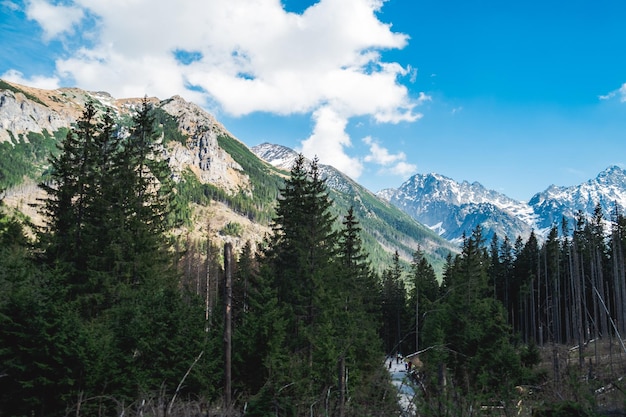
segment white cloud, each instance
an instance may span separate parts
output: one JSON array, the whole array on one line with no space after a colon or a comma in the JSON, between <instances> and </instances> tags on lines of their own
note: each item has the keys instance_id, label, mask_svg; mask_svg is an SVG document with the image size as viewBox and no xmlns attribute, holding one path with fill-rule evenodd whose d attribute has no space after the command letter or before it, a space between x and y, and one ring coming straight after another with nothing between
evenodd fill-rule
<instances>
[{"instance_id":1,"label":"white cloud","mask_svg":"<svg viewBox=\"0 0 626 417\"><path fill-rule=\"evenodd\" d=\"M417 167L415 164L411 164L404 161L400 161L389 170L392 174L397 175L403 177L407 177L413 174L417 171Z\"/></svg>"},{"instance_id":2,"label":"white cloud","mask_svg":"<svg viewBox=\"0 0 626 417\"><path fill-rule=\"evenodd\" d=\"M21 72L14 70L10 70L1 75L0 74L0 79L2 79L19 84L31 87L39 88L44 89L55 89L59 87L59 79L55 77L34 76L30 78L25 78Z\"/></svg>"},{"instance_id":3,"label":"white cloud","mask_svg":"<svg viewBox=\"0 0 626 417\"><path fill-rule=\"evenodd\" d=\"M626 83L623 83L621 87L617 89L612 91L605 95L601 95L598 97L602 100L608 100L613 98L617 96L622 103L626 102Z\"/></svg>"},{"instance_id":4,"label":"white cloud","mask_svg":"<svg viewBox=\"0 0 626 417\"><path fill-rule=\"evenodd\" d=\"M300 14L285 12L279 0L213 0L201 3L195 0L74 0L55 5L45 0L31 0L27 7L28 15L42 26L46 39L69 39L83 46L68 50L68 55L56 61L57 76L67 85L73 85L90 90L105 90L118 97L151 95L163 98L178 94L201 105L216 105L222 111L236 117L256 112L269 112L277 114L312 114L316 124L313 132L302 145L304 150L318 154L321 162L331 164L356 178L362 170L361 162L347 155L351 141L344 128L351 117L369 116L379 123L413 122L423 116L415 109L430 98L423 94L413 98L399 79L407 75L414 82L416 69L396 62L384 62L380 56L383 50L404 48L409 36L392 31L390 24L379 20L377 13L383 6L384 0L321 0ZM177 60L177 53L193 52L193 60Z\"/></svg>"},{"instance_id":5,"label":"white cloud","mask_svg":"<svg viewBox=\"0 0 626 417\"><path fill-rule=\"evenodd\" d=\"M347 155L344 148L352 146L350 138L345 131L347 120L329 107L322 107L314 113L315 127L311 136L302 142L302 147L301 151L306 157L311 158L317 156L322 163L331 165L340 170L352 178L357 179L361 174L363 170L363 165L357 158L353 158Z\"/></svg>"},{"instance_id":6,"label":"white cloud","mask_svg":"<svg viewBox=\"0 0 626 417\"><path fill-rule=\"evenodd\" d=\"M83 10L75 6L55 5L51 4L44 0L32 0L27 3L26 14L30 20L35 20L41 26L44 31L44 40L50 40L66 32L72 32L74 28L84 17Z\"/></svg>"},{"instance_id":7,"label":"white cloud","mask_svg":"<svg viewBox=\"0 0 626 417\"><path fill-rule=\"evenodd\" d=\"M380 165L389 165L397 161L406 160L406 155L402 152L394 155L389 153L388 149L382 147L370 137L366 137L362 139L365 144L369 145L370 150L370 154L363 159L367 162L372 162L376 163Z\"/></svg>"},{"instance_id":8,"label":"white cloud","mask_svg":"<svg viewBox=\"0 0 626 417\"><path fill-rule=\"evenodd\" d=\"M20 9L20 6L16 3L12 1L8 0L5 0L0 2L0 5L5 8L11 11L16 11Z\"/></svg>"},{"instance_id":9,"label":"white cloud","mask_svg":"<svg viewBox=\"0 0 626 417\"><path fill-rule=\"evenodd\" d=\"M417 170L417 166L406 162L406 155L403 151L396 154L391 154L388 149L384 148L377 142L370 137L366 137L361 140L369 146L369 154L364 159L365 162L370 162L382 166L380 173L397 175L403 177L409 176Z\"/></svg>"}]
</instances>

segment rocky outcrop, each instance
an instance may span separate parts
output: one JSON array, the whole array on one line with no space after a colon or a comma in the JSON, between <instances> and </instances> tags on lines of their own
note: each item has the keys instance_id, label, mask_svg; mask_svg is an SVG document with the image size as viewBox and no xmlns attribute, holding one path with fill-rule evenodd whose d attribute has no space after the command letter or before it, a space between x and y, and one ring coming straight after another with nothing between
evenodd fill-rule
<instances>
[{"instance_id":1,"label":"rocky outcrop","mask_svg":"<svg viewBox=\"0 0 626 417\"><path fill-rule=\"evenodd\" d=\"M164 153L174 173L180 175L185 169L191 169L202 183L210 183L232 194L242 191L251 192L249 179L239 164L219 146L218 137L222 135L232 136L214 117L195 104L187 102L179 95L163 101L153 97L146 99L153 105L161 108L177 120L179 130L188 138L187 144L170 143ZM42 90L15 84L7 83L11 89L0 89L0 142L9 141L23 134L24 140L29 132L42 133L45 129L50 135L61 128L68 128L81 116L86 102L93 101L101 108L109 108L119 115L132 114L141 104L142 98L129 98L117 99L105 92L90 92L75 88L63 88L55 90Z\"/></svg>"},{"instance_id":2,"label":"rocky outcrop","mask_svg":"<svg viewBox=\"0 0 626 417\"><path fill-rule=\"evenodd\" d=\"M15 138L29 132L42 133L44 129L51 133L58 130L63 127L69 127L71 123L75 120L73 117L59 113L45 105L34 101L26 97L24 93L7 90L0 90L0 113L2 116L0 119L0 142L11 141L11 132Z\"/></svg>"},{"instance_id":3,"label":"rocky outcrop","mask_svg":"<svg viewBox=\"0 0 626 417\"><path fill-rule=\"evenodd\" d=\"M176 118L180 131L188 138L186 146L176 143L172 143L168 150L168 155L170 159L170 166L179 173L189 167L197 175L201 182L214 184L234 194L240 190L250 191L249 177L244 173L242 167L226 152L219 146L218 137L222 135L232 137L224 127L211 115L195 104L187 102L179 96L175 96L160 103L160 107L169 114Z\"/></svg>"}]
</instances>

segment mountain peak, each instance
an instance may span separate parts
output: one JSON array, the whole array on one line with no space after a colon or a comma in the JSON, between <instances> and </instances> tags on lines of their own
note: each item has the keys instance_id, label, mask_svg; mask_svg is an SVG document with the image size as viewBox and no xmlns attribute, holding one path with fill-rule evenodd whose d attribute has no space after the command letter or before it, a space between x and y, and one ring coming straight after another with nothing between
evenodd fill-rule
<instances>
[{"instance_id":1,"label":"mountain peak","mask_svg":"<svg viewBox=\"0 0 626 417\"><path fill-rule=\"evenodd\" d=\"M471 183L467 181L458 182L441 174L430 173L428 174L417 174L411 177L396 190L387 189L377 194L381 198L386 199L406 212L418 221L426 225L447 239L453 241L459 241L464 234L468 235L479 223L483 228L487 239L496 232L498 236L511 235L521 235L526 238L532 229L531 225L532 211L526 204L512 199L498 192L487 189L477 181Z\"/></svg>"},{"instance_id":2,"label":"mountain peak","mask_svg":"<svg viewBox=\"0 0 626 417\"><path fill-rule=\"evenodd\" d=\"M622 186L626 185L626 171L618 166L614 165L609 167L600 173L598 175L596 178L597 182L605 184L612 184Z\"/></svg>"},{"instance_id":3,"label":"mountain peak","mask_svg":"<svg viewBox=\"0 0 626 417\"><path fill-rule=\"evenodd\" d=\"M298 153L292 149L282 145L272 144L265 142L251 148L251 151L264 161L280 169L290 171L298 155Z\"/></svg>"}]
</instances>

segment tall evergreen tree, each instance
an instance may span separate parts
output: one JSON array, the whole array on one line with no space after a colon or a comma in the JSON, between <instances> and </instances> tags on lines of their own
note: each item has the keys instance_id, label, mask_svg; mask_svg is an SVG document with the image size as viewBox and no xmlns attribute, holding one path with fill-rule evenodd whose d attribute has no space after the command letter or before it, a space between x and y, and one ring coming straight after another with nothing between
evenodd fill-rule
<instances>
[{"instance_id":1,"label":"tall evergreen tree","mask_svg":"<svg viewBox=\"0 0 626 417\"><path fill-rule=\"evenodd\" d=\"M107 395L121 401L131 401L147 392L174 388L177 380L204 347L202 306L192 297L184 297L179 288L172 255L167 246L164 225L170 188L167 165L161 158L148 103L144 100L128 136L123 139L119 136L112 115L107 111L101 117L89 102L82 117L64 141L61 154L52 160L51 181L41 186L49 193L42 209L49 225L42 238L46 264L54 268L55 283L50 288L63 288L57 294L56 302L78 315L73 327L75 334L58 344L55 339L49 349L63 349L75 357L70 369L74 380L70 393L61 395L78 402L70 406L87 410L91 407L111 410L117 407L111 400L106 404L83 404L83 399ZM200 373L186 380L189 387L202 378Z\"/></svg>"},{"instance_id":2,"label":"tall evergreen tree","mask_svg":"<svg viewBox=\"0 0 626 417\"><path fill-rule=\"evenodd\" d=\"M439 296L439 286L434 269L426 259L422 250L419 248L414 252L411 267L411 278L413 286L409 300L409 304L414 313L412 322L415 333L415 344L411 350L418 352L421 346L419 342L420 338L421 329L423 325L422 317L429 313L432 309L436 308L434 304L437 300Z\"/></svg>"},{"instance_id":3,"label":"tall evergreen tree","mask_svg":"<svg viewBox=\"0 0 626 417\"><path fill-rule=\"evenodd\" d=\"M389 355L402 354L403 341L404 320L407 316L406 311L406 291L403 279L403 269L400 262L399 253L396 251L393 256L392 263L383 273L382 278L382 298L381 302L382 306L383 324L381 332L385 350Z\"/></svg>"},{"instance_id":4,"label":"tall evergreen tree","mask_svg":"<svg viewBox=\"0 0 626 417\"><path fill-rule=\"evenodd\" d=\"M331 332L323 318L325 309L331 302L328 298L332 293L331 289L337 278L336 250L337 234L333 229L335 218L330 212L331 202L324 181L320 175L316 159L308 166L303 156L299 155L282 190L273 224L273 234L269 242L266 260L268 261L276 283L278 301L287 314L287 332L293 336L286 340L286 349L291 355L283 376L297 382L293 389L300 389L302 399L321 394L326 384L335 383L335 378L330 379L327 371L331 359L335 370Z\"/></svg>"},{"instance_id":5,"label":"tall evergreen tree","mask_svg":"<svg viewBox=\"0 0 626 417\"><path fill-rule=\"evenodd\" d=\"M513 336L512 330L507 322L506 313L501 303L493 297L493 289L489 286L488 273L490 262L488 252L484 246L481 228L476 228L470 237L464 240L460 254L447 269L446 294L441 298L439 311L425 317L429 347L433 348L425 353L427 367L429 390L450 400L448 412L455 413L461 412L456 407L465 408L481 402L494 395L503 400L507 401L512 398L514 386L521 382L523 374L520 357L512 344ZM441 380L441 368L450 369L448 388L444 389ZM458 402L461 398L469 403ZM448 396L453 391L454 395Z\"/></svg>"},{"instance_id":6,"label":"tall evergreen tree","mask_svg":"<svg viewBox=\"0 0 626 417\"><path fill-rule=\"evenodd\" d=\"M95 164L96 137L100 131L100 125L94 103L88 102L82 115L76 124L76 128L70 131L63 142L61 152L58 157L51 156L51 173L49 182L40 185L48 196L44 201L42 212L47 222L47 230L41 240L44 246L47 263L60 265L66 272L70 292L75 296L86 291L87 284L84 279L87 268L87 259L84 249L86 240L84 235L86 211L90 202L90 195Z\"/></svg>"},{"instance_id":7,"label":"tall evergreen tree","mask_svg":"<svg viewBox=\"0 0 626 417\"><path fill-rule=\"evenodd\" d=\"M62 303L63 285L58 285L52 272L46 272L37 266L32 251L31 243L21 221L5 212L6 208L0 200L0 364L0 415L7 416L34 415L56 415L63 408L77 376L67 365L75 359L75 352L70 348L71 342L77 335L77 315Z\"/></svg>"},{"instance_id":8,"label":"tall evergreen tree","mask_svg":"<svg viewBox=\"0 0 626 417\"><path fill-rule=\"evenodd\" d=\"M333 293L332 297L336 300L335 308L326 312L327 321L332 327L337 346L337 366L338 370L337 387L338 416L351 415L363 415L370 411L359 407L375 395L370 376L375 374L380 367L380 354L383 345L379 342L377 331L381 319L379 306L381 291L377 276L372 272L367 255L363 249L360 235L361 229L355 216L353 207L350 208L342 223L339 240L339 271L335 288L330 289ZM348 407L348 398L358 398L354 403L356 407Z\"/></svg>"}]
</instances>

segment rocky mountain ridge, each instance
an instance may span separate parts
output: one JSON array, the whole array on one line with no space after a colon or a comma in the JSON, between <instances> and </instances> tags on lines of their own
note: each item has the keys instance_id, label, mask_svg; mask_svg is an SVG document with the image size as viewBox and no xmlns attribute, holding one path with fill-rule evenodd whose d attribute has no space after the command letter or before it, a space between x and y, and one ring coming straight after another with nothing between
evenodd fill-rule
<instances>
[{"instance_id":1,"label":"rocky mountain ridge","mask_svg":"<svg viewBox=\"0 0 626 417\"><path fill-rule=\"evenodd\" d=\"M202 183L209 183L229 194L234 194L242 190L251 193L252 189L249 177L232 157L219 146L218 137L227 135L236 141L215 118L195 104L187 102L181 97L177 96L162 101L156 98L131 98L117 99L104 92L90 92L75 88L62 88L54 90L42 90L0 80L0 146L13 146L17 143L28 143L30 134L38 134L44 137L50 137L63 129L68 130L82 114L86 102L92 101L100 111L109 108L120 119L129 118L144 99L173 118L179 131L186 139L186 144L170 141L165 152L174 176L181 177L185 171L192 171ZM198 219L210 212L213 216L214 238L224 238L217 233L226 223L233 222L245 225L244 233L235 246L241 246L248 239L256 241L269 230L267 225L254 224L244 216L229 209L221 203L213 202L211 207L196 207ZM26 214L37 224L41 223L35 202L43 196L41 190L36 185L37 179L35 175L27 175L21 183L4 191L3 198L7 206L16 208ZM205 224L196 224L193 234L201 234Z\"/></svg>"},{"instance_id":2,"label":"rocky mountain ridge","mask_svg":"<svg viewBox=\"0 0 626 417\"><path fill-rule=\"evenodd\" d=\"M276 180L263 178L270 176L283 179L291 165L289 160L283 161L282 169L274 168L256 156L211 115L196 105L176 96L168 99L146 98L157 112L163 132L164 154L177 181L185 181L191 172L205 195L213 195L209 206L193 205L193 229L196 235L206 236L209 221L213 240L235 239L235 250L248 240L258 243L269 230L269 224L256 222L249 214L233 209L234 203L242 199L254 202L260 192L267 202L267 190L258 187L276 187ZM91 92L75 89L40 90L0 80L0 133L3 139L0 145L8 154L26 149L37 142L62 140L63 136L81 115L85 104L90 100L99 110L110 108L120 121L128 120L144 98L117 99L104 92ZM457 248L385 201L380 199L332 167L319 166L330 187L338 216L344 215L352 205L363 229L363 239L379 268L392 259L391 254L397 250L403 259L410 261L413 252L420 246L439 271L447 254ZM38 176L46 169L44 159L30 165L31 169L20 182L3 193L5 205L20 209L30 215L37 215L32 211L25 210L40 194L41 190L36 185ZM238 223L245 230L240 237L224 236L219 231L230 223ZM3 160L0 155L0 167L11 169L10 155ZM213 198L224 194L232 198L223 197ZM272 197L270 205L277 201ZM261 210L272 210L268 207Z\"/></svg>"},{"instance_id":3,"label":"rocky mountain ridge","mask_svg":"<svg viewBox=\"0 0 626 417\"><path fill-rule=\"evenodd\" d=\"M487 189L478 182L457 181L437 173L417 174L408 179L398 189L388 188L375 193L378 197L392 204L449 241L457 244L479 224L482 228L486 239L490 239L495 232L500 238L507 236L512 240L520 237L525 241L533 231L539 239L545 237L552 225L560 226L562 218L566 218L571 228L579 211L590 217L599 203L607 220L616 207L623 212L626 208L626 171L613 165L602 172L595 178L575 186L565 187L552 185L545 190L536 194L528 202L518 201L496 191ZM279 168L288 169L297 154L292 149L279 145L265 143L251 148L259 157ZM321 167L331 188L334 183L345 185L346 181L333 181L341 173L331 167Z\"/></svg>"},{"instance_id":4,"label":"rocky mountain ridge","mask_svg":"<svg viewBox=\"0 0 626 417\"><path fill-rule=\"evenodd\" d=\"M618 167L610 167L595 178L574 187L552 186L536 195L528 202L521 202L484 187L479 183L459 182L439 174L416 174L396 189L386 189L374 194L331 166L320 164L320 171L343 208L356 205L364 219L374 219L367 233L388 252L399 249L405 259L410 259L411 251L419 245L442 259L446 251L454 251L464 233L468 234L480 224L487 239L494 233L514 239L518 236L526 239L533 230L540 238L564 216L572 225L579 210L590 215L599 203L607 219L616 207L622 211L626 210L626 171ZM145 98L170 118L180 136L178 140L169 141L165 152L173 172L179 179L187 172L192 172L200 183L210 184L231 195L242 193L251 197L255 192L249 173L219 142L228 137L247 150L245 144L232 136L222 124L200 107L177 96L167 99ZM81 114L86 102L93 101L100 109L111 108L119 118L128 118L144 98L116 99L104 92L89 92L74 88L43 90L0 81L0 146L29 141L29 134L50 135L63 129L69 129ZM276 175L286 175L297 155L295 151L284 146L265 143L251 148L249 152L276 168ZM26 178L23 183L4 192L6 202L33 215L27 208L39 190ZM221 207L223 222L247 223L241 215L233 212L230 221L227 207ZM416 236L392 237L394 228ZM258 239L268 225L255 225ZM402 215L407 215L418 223L412 225Z\"/></svg>"},{"instance_id":5,"label":"rocky mountain ridge","mask_svg":"<svg viewBox=\"0 0 626 417\"><path fill-rule=\"evenodd\" d=\"M603 171L595 178L578 185L566 187L552 185L545 190L536 194L527 202L517 201L495 191L486 189L479 183L458 182L438 174L417 174L406 181L397 189L386 189L376 194L398 207L448 240L457 242L462 239L464 233L468 235L478 224L483 228L485 237L489 239L495 232L499 237L508 236L511 240L521 236L525 240L533 230L538 237L544 237L553 225L560 226L562 218L566 218L571 228L575 223L575 218L580 211L590 217L599 203L606 220L617 207L623 212L626 208L626 171L616 166L612 166Z\"/></svg>"}]
</instances>

